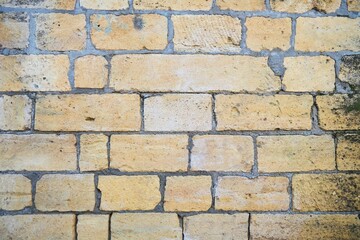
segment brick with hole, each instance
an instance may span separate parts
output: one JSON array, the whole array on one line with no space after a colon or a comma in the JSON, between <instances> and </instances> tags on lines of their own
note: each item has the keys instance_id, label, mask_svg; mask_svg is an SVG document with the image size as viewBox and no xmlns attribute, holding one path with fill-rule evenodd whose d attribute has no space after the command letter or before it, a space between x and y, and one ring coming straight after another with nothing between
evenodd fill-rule
<instances>
[{"instance_id":1,"label":"brick with hole","mask_svg":"<svg viewBox=\"0 0 360 240\"><path fill-rule=\"evenodd\" d=\"M23 13L0 13L0 32L2 33L0 36L0 48L21 49L27 48L29 44L28 42L29 34L29 18L27 14Z\"/></svg>"},{"instance_id":2,"label":"brick with hole","mask_svg":"<svg viewBox=\"0 0 360 240\"><path fill-rule=\"evenodd\" d=\"M7 211L21 210L32 205L32 192L31 181L27 178L22 175L18 174L0 174L0 210L9 210Z\"/></svg>"},{"instance_id":3,"label":"brick with hole","mask_svg":"<svg viewBox=\"0 0 360 240\"><path fill-rule=\"evenodd\" d=\"M76 59L75 62L75 74L74 78L76 88L96 88L100 89L104 88L107 84L108 74L108 62L104 57L100 56L91 55L87 55Z\"/></svg>"},{"instance_id":4,"label":"brick with hole","mask_svg":"<svg viewBox=\"0 0 360 240\"><path fill-rule=\"evenodd\" d=\"M26 130L30 129L31 125L31 109L32 101L28 96L24 95L16 95L10 96L6 95L2 95L0 98L0 130Z\"/></svg>"},{"instance_id":5,"label":"brick with hole","mask_svg":"<svg viewBox=\"0 0 360 240\"><path fill-rule=\"evenodd\" d=\"M207 11L211 9L212 7L212 1L210 0L178 0L174 1L162 0L134 0L133 3L134 9L139 10L162 10L183 11Z\"/></svg>"}]
</instances>

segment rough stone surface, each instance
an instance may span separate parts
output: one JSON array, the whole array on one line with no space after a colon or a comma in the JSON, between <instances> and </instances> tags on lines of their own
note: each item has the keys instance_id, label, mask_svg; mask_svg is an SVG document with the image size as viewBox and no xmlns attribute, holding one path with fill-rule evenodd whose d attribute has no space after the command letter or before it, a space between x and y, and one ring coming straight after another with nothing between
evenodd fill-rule
<instances>
[{"instance_id":1,"label":"rough stone surface","mask_svg":"<svg viewBox=\"0 0 360 240\"><path fill-rule=\"evenodd\" d=\"M248 136L232 136L210 135L205 135L203 136L193 136L193 147L191 153L191 170L197 171L235 171L250 172L254 162L253 138Z\"/></svg>"},{"instance_id":2,"label":"rough stone surface","mask_svg":"<svg viewBox=\"0 0 360 240\"><path fill-rule=\"evenodd\" d=\"M260 172L292 172L303 171L326 170L335 170L335 149L334 140L331 135L315 136L305 136L296 135L292 136L265 136L257 138L258 166Z\"/></svg>"},{"instance_id":3,"label":"rough stone surface","mask_svg":"<svg viewBox=\"0 0 360 240\"><path fill-rule=\"evenodd\" d=\"M238 94L239 95L216 95L216 104L217 130L221 131L228 130L275 130L279 129L288 130L292 130L311 129L311 119L310 114L313 101L312 96L308 95L295 96L293 95L284 95L262 96Z\"/></svg>"},{"instance_id":4,"label":"rough stone surface","mask_svg":"<svg viewBox=\"0 0 360 240\"><path fill-rule=\"evenodd\" d=\"M80 130L87 131L132 131L139 130L141 124L140 115L140 97L135 94L104 94L100 95L96 94L89 95L81 94L75 95L47 95L38 97L36 104L36 110L35 129L45 131L76 131Z\"/></svg>"},{"instance_id":5,"label":"rough stone surface","mask_svg":"<svg viewBox=\"0 0 360 240\"><path fill-rule=\"evenodd\" d=\"M52 13L50 14L40 14L36 16L36 45L38 49L45 50L63 51L70 50L81 50L85 48L86 42L85 15L81 14L76 15L57 13Z\"/></svg>"},{"instance_id":6,"label":"rough stone surface","mask_svg":"<svg viewBox=\"0 0 360 240\"><path fill-rule=\"evenodd\" d=\"M133 3L135 9L142 10L152 10L156 9L163 10L169 10L180 11L184 10L197 11L204 10L202 11L210 10L212 6L212 1L210 0L178 0L174 1L162 0L134 0Z\"/></svg>"},{"instance_id":7,"label":"rough stone surface","mask_svg":"<svg viewBox=\"0 0 360 240\"><path fill-rule=\"evenodd\" d=\"M112 68L110 80L110 86L116 90L154 92L204 92L209 91L213 92L224 91L238 92L242 91L251 92L268 92L280 90L281 86L280 78L275 76L267 64L267 59L263 57L235 56L215 55L119 55L112 58Z\"/></svg>"},{"instance_id":8,"label":"rough stone surface","mask_svg":"<svg viewBox=\"0 0 360 240\"><path fill-rule=\"evenodd\" d=\"M249 49L256 51L269 50L276 49L287 50L290 48L291 26L291 18L278 18L276 19L260 17L252 17L246 19L247 35L246 43Z\"/></svg>"},{"instance_id":9,"label":"rough stone surface","mask_svg":"<svg viewBox=\"0 0 360 240\"><path fill-rule=\"evenodd\" d=\"M6 134L4 135L0 135L0 170L3 171L11 170L18 171L53 171L76 170L76 140L74 135L37 134L27 135L14 135Z\"/></svg>"},{"instance_id":10,"label":"rough stone surface","mask_svg":"<svg viewBox=\"0 0 360 240\"><path fill-rule=\"evenodd\" d=\"M360 135L354 134L347 134L342 136L341 135L338 139L337 150L337 165L339 170L360 170Z\"/></svg>"},{"instance_id":11,"label":"rough stone surface","mask_svg":"<svg viewBox=\"0 0 360 240\"><path fill-rule=\"evenodd\" d=\"M355 174L301 174L294 176L292 182L293 196L293 207L295 211L305 212L312 211L359 211L360 207L359 189L360 183L360 176Z\"/></svg>"},{"instance_id":12,"label":"rough stone surface","mask_svg":"<svg viewBox=\"0 0 360 240\"><path fill-rule=\"evenodd\" d=\"M212 126L211 94L185 94L181 95L175 94L165 94L167 95L153 96L145 99L144 106L144 111L145 131L204 131L211 130Z\"/></svg>"},{"instance_id":13,"label":"rough stone surface","mask_svg":"<svg viewBox=\"0 0 360 240\"><path fill-rule=\"evenodd\" d=\"M23 8L43 8L47 9L68 10L72 10L75 8L75 4L76 0L65 0L67 1L61 0L0 0L0 6L6 7Z\"/></svg>"},{"instance_id":14,"label":"rough stone surface","mask_svg":"<svg viewBox=\"0 0 360 240\"><path fill-rule=\"evenodd\" d=\"M343 215L339 214L329 215L312 215L298 214L294 215L282 214L269 215L263 214L252 214L251 219L251 239L256 240L288 239L301 240L305 238L309 240L328 239L357 239L360 234L360 221L356 215Z\"/></svg>"},{"instance_id":15,"label":"rough stone surface","mask_svg":"<svg viewBox=\"0 0 360 240\"><path fill-rule=\"evenodd\" d=\"M142 15L123 15L119 16L111 15L91 15L91 37L94 44L97 49L110 50L162 50L166 48L167 44L167 20L165 16L153 14L146 14Z\"/></svg>"},{"instance_id":16,"label":"rough stone surface","mask_svg":"<svg viewBox=\"0 0 360 240\"><path fill-rule=\"evenodd\" d=\"M168 213L116 213L112 215L111 222L111 239L116 240L128 239L131 240L143 239L152 240L164 239L175 240L182 240L182 230L180 226L179 218L176 214Z\"/></svg>"},{"instance_id":17,"label":"rough stone surface","mask_svg":"<svg viewBox=\"0 0 360 240\"><path fill-rule=\"evenodd\" d=\"M72 174L68 175L62 174L52 174L50 175L45 175L38 181L36 186L35 205L41 211L93 211L95 204L95 197L94 174Z\"/></svg>"},{"instance_id":18,"label":"rough stone surface","mask_svg":"<svg viewBox=\"0 0 360 240\"><path fill-rule=\"evenodd\" d=\"M109 215L100 215L89 214L85 215L79 215L78 217L77 228L77 239L80 240L108 240L109 222Z\"/></svg>"},{"instance_id":19,"label":"rough stone surface","mask_svg":"<svg viewBox=\"0 0 360 240\"><path fill-rule=\"evenodd\" d=\"M186 171L188 164L188 152L187 148L188 142L188 135L111 135L111 154L110 152L111 159L110 164L111 168L116 168L121 171L132 172L137 172L141 171L150 172L163 172Z\"/></svg>"},{"instance_id":20,"label":"rough stone surface","mask_svg":"<svg viewBox=\"0 0 360 240\"><path fill-rule=\"evenodd\" d=\"M84 0L80 0L80 6L81 6L87 9L104 10L120 10L128 8L129 6L128 0Z\"/></svg>"},{"instance_id":21,"label":"rough stone surface","mask_svg":"<svg viewBox=\"0 0 360 240\"><path fill-rule=\"evenodd\" d=\"M334 12L338 9L339 9L341 4L341 0L300 0L302 1L296 0L270 0L270 3L272 10L277 11L284 12L299 13L303 13L311 10L315 10L321 12L329 13Z\"/></svg>"},{"instance_id":22,"label":"rough stone surface","mask_svg":"<svg viewBox=\"0 0 360 240\"><path fill-rule=\"evenodd\" d=\"M348 83L353 91L360 92L360 54L358 55L350 55L342 57L341 62L339 75L339 79L344 82Z\"/></svg>"},{"instance_id":23,"label":"rough stone surface","mask_svg":"<svg viewBox=\"0 0 360 240\"><path fill-rule=\"evenodd\" d=\"M107 145L108 141L108 137L102 134L87 134L85 135L81 135L80 140L80 153L79 166L81 171L90 171L103 170L108 168Z\"/></svg>"},{"instance_id":24,"label":"rough stone surface","mask_svg":"<svg viewBox=\"0 0 360 240\"><path fill-rule=\"evenodd\" d=\"M184 52L240 52L241 27L240 20L229 16L211 15L177 15L171 17L174 27L174 39L173 39L175 51Z\"/></svg>"},{"instance_id":25,"label":"rough stone surface","mask_svg":"<svg viewBox=\"0 0 360 240\"><path fill-rule=\"evenodd\" d=\"M5 13L7 14L0 13L0 33L1 31L0 40L0 48L8 48L23 49L28 47L29 29L29 18L27 14L21 13ZM0 3L1 5L1 0Z\"/></svg>"},{"instance_id":26,"label":"rough stone surface","mask_svg":"<svg viewBox=\"0 0 360 240\"><path fill-rule=\"evenodd\" d=\"M254 179L250 179L245 177L231 176L219 177L219 179L216 187L215 204L215 208L218 210L229 210L252 211L278 211L287 210L289 207L289 195L287 191L289 183L289 180L285 177L259 177Z\"/></svg>"},{"instance_id":27,"label":"rough stone surface","mask_svg":"<svg viewBox=\"0 0 360 240\"><path fill-rule=\"evenodd\" d=\"M68 82L69 60L67 55L20 55L6 56L0 55L0 91L67 91L71 90L69 80Z\"/></svg>"},{"instance_id":28,"label":"rough stone surface","mask_svg":"<svg viewBox=\"0 0 360 240\"><path fill-rule=\"evenodd\" d=\"M304 92L327 91L333 91L335 88L335 61L329 57L323 56L312 57L304 56L285 58L284 62L284 66L286 69L283 79L284 90L294 92Z\"/></svg>"},{"instance_id":29,"label":"rough stone surface","mask_svg":"<svg viewBox=\"0 0 360 240\"><path fill-rule=\"evenodd\" d=\"M165 211L207 211L211 206L212 199L211 196L211 176L173 176L171 177L167 177L166 182L165 192L164 207Z\"/></svg>"},{"instance_id":30,"label":"rough stone surface","mask_svg":"<svg viewBox=\"0 0 360 240\"><path fill-rule=\"evenodd\" d=\"M108 68L107 70L108 63L104 57L92 55L88 55L75 60L75 87L80 88L103 88L106 86L108 77Z\"/></svg>"},{"instance_id":31,"label":"rough stone surface","mask_svg":"<svg viewBox=\"0 0 360 240\"><path fill-rule=\"evenodd\" d=\"M0 175L0 210L20 210L24 208L32 205L31 188L31 181L27 178L21 175L9 174Z\"/></svg>"},{"instance_id":32,"label":"rough stone surface","mask_svg":"<svg viewBox=\"0 0 360 240\"><path fill-rule=\"evenodd\" d=\"M21 95L7 96L9 95L2 95L0 98L0 130L26 130L30 129L31 121L31 100L27 96Z\"/></svg>"},{"instance_id":33,"label":"rough stone surface","mask_svg":"<svg viewBox=\"0 0 360 240\"><path fill-rule=\"evenodd\" d=\"M248 233L248 214L236 214L232 215L222 214L202 214L198 215L190 216L184 218L184 240L189 240L194 239L203 240L234 239L247 239Z\"/></svg>"},{"instance_id":34,"label":"rough stone surface","mask_svg":"<svg viewBox=\"0 0 360 240\"><path fill-rule=\"evenodd\" d=\"M102 194L100 209L109 211L116 210L153 210L157 206L161 199L159 188L160 184L158 176L150 176L99 176L99 180L98 187Z\"/></svg>"},{"instance_id":35,"label":"rough stone surface","mask_svg":"<svg viewBox=\"0 0 360 240\"><path fill-rule=\"evenodd\" d=\"M347 0L348 8L349 11L360 12L360 1L358 0Z\"/></svg>"},{"instance_id":36,"label":"rough stone surface","mask_svg":"<svg viewBox=\"0 0 360 240\"><path fill-rule=\"evenodd\" d=\"M265 2L262 0L217 0L216 3L219 8L223 10L246 11L260 11L265 10Z\"/></svg>"}]
</instances>

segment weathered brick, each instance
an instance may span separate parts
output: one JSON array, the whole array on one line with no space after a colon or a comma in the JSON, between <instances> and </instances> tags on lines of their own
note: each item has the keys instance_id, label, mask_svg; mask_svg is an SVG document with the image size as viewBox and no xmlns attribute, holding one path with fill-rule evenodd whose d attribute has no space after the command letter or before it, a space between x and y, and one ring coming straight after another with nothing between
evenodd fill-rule
<instances>
[{"instance_id":1,"label":"weathered brick","mask_svg":"<svg viewBox=\"0 0 360 240\"><path fill-rule=\"evenodd\" d=\"M319 52L328 51L338 51L345 50L360 51L360 44L359 40L360 36L360 31L358 31L360 22L360 18L353 19L342 17L332 17L310 18L299 17L297 20L295 43L295 49L301 51L315 51Z\"/></svg>"},{"instance_id":2,"label":"weathered brick","mask_svg":"<svg viewBox=\"0 0 360 240\"><path fill-rule=\"evenodd\" d=\"M88 55L75 60L75 87L80 88L104 88L107 83L108 73L108 68L107 70L108 63L104 57L100 56Z\"/></svg>"},{"instance_id":3,"label":"weathered brick","mask_svg":"<svg viewBox=\"0 0 360 240\"><path fill-rule=\"evenodd\" d=\"M227 10L244 11L260 11L265 10L265 2L262 0L217 0L216 3L219 8L223 10Z\"/></svg>"},{"instance_id":4,"label":"weathered brick","mask_svg":"<svg viewBox=\"0 0 360 240\"><path fill-rule=\"evenodd\" d=\"M295 135L293 136L265 136L257 138L258 160L258 167L260 172L292 172L301 171L324 170L335 170L335 149L334 140L331 135L317 136L305 136Z\"/></svg>"},{"instance_id":5,"label":"weathered brick","mask_svg":"<svg viewBox=\"0 0 360 240\"><path fill-rule=\"evenodd\" d=\"M5 170L24 171L53 171L76 170L76 140L74 135L55 135L51 134L21 135L0 135L0 170L7 171Z\"/></svg>"},{"instance_id":6,"label":"weathered brick","mask_svg":"<svg viewBox=\"0 0 360 240\"><path fill-rule=\"evenodd\" d=\"M354 134L348 134L341 136L338 138L337 151L337 166L339 170L360 170L360 160L359 162L360 154L360 135Z\"/></svg>"},{"instance_id":7,"label":"weathered brick","mask_svg":"<svg viewBox=\"0 0 360 240\"><path fill-rule=\"evenodd\" d=\"M343 56L341 60L341 62L339 74L339 79L344 82L348 83L353 91L360 92L360 54L358 55L353 55Z\"/></svg>"},{"instance_id":8,"label":"weathered brick","mask_svg":"<svg viewBox=\"0 0 360 240\"><path fill-rule=\"evenodd\" d=\"M360 222L356 215L342 215L338 214L330 215L312 215L298 214L294 215L284 214L275 214L270 215L264 214L252 214L250 223L251 227L251 239L256 240L287 239L301 240L302 239L314 240L323 239L357 239L360 234Z\"/></svg>"},{"instance_id":9,"label":"weathered brick","mask_svg":"<svg viewBox=\"0 0 360 240\"><path fill-rule=\"evenodd\" d=\"M77 131L81 130L86 131L135 131L140 129L141 122L140 117L140 99L138 95L132 94L109 94L101 95L93 94L91 95L80 94L76 95L46 95L38 97L36 104L36 114L35 127L37 130L50 131Z\"/></svg>"},{"instance_id":10,"label":"weathered brick","mask_svg":"<svg viewBox=\"0 0 360 240\"><path fill-rule=\"evenodd\" d=\"M289 195L287 191L289 180L285 177L259 177L254 179L250 179L245 177L231 176L219 177L219 179L216 187L215 204L215 208L219 210L267 211L286 210L289 208Z\"/></svg>"},{"instance_id":11,"label":"weathered brick","mask_svg":"<svg viewBox=\"0 0 360 240\"><path fill-rule=\"evenodd\" d=\"M152 9L167 10L180 11L184 10L187 11L187 10L191 11L210 10L212 6L212 1L210 0L179 0L175 1L161 0L134 0L133 4L135 9L142 10L154 10Z\"/></svg>"},{"instance_id":12,"label":"weathered brick","mask_svg":"<svg viewBox=\"0 0 360 240\"><path fill-rule=\"evenodd\" d=\"M0 175L0 210L20 210L24 208L32 205L31 185L31 181L27 178L21 175L9 174Z\"/></svg>"},{"instance_id":13,"label":"weathered brick","mask_svg":"<svg viewBox=\"0 0 360 240\"><path fill-rule=\"evenodd\" d=\"M81 50L85 48L86 42L85 15L81 14L75 15L70 14L54 13L48 14L40 14L36 16L36 45L38 49L45 50L65 51L68 50Z\"/></svg>"},{"instance_id":14,"label":"weathered brick","mask_svg":"<svg viewBox=\"0 0 360 240\"><path fill-rule=\"evenodd\" d=\"M150 131L202 131L211 130L212 124L211 95L203 94L198 94L194 95L190 94L166 94L168 95L157 96L153 96L145 99L144 106L144 110L145 130Z\"/></svg>"},{"instance_id":15,"label":"weathered brick","mask_svg":"<svg viewBox=\"0 0 360 240\"><path fill-rule=\"evenodd\" d=\"M110 78L110 86L116 90L154 92L188 92L225 91L238 92L242 91L251 92L268 92L280 90L281 86L280 78L274 74L267 64L267 59L263 57L212 55L118 55L112 58L112 69Z\"/></svg>"},{"instance_id":16,"label":"weathered brick","mask_svg":"<svg viewBox=\"0 0 360 240\"><path fill-rule=\"evenodd\" d=\"M295 13L303 13L314 9L314 10L327 13L331 12L335 12L339 8L341 4L341 0L332 0L328 1L320 0L307 0L303 1L293 0L271 0L270 3L272 10L277 11Z\"/></svg>"},{"instance_id":17,"label":"weathered brick","mask_svg":"<svg viewBox=\"0 0 360 240\"><path fill-rule=\"evenodd\" d=\"M77 239L80 240L108 240L109 222L109 215L98 215L93 214L89 215L79 215L78 217L77 228Z\"/></svg>"},{"instance_id":18,"label":"weathered brick","mask_svg":"<svg viewBox=\"0 0 360 240\"><path fill-rule=\"evenodd\" d=\"M111 135L111 154L110 152L111 159L110 164L111 168L116 168L122 171L132 172L133 171L137 172L142 171L151 172L149 171L159 172L163 172L186 171L188 164L188 152L187 148L188 142L188 135Z\"/></svg>"},{"instance_id":19,"label":"weathered brick","mask_svg":"<svg viewBox=\"0 0 360 240\"><path fill-rule=\"evenodd\" d=\"M111 239L115 240L130 239L139 239L156 240L161 239L182 240L182 231L177 214L167 213L114 213L111 218Z\"/></svg>"},{"instance_id":20,"label":"weathered brick","mask_svg":"<svg viewBox=\"0 0 360 240\"><path fill-rule=\"evenodd\" d=\"M277 129L290 130L311 129L311 119L310 114L313 101L312 96L308 95L295 96L293 95L283 95L265 96L247 95L239 94L237 95L220 95L216 96L216 104L217 130L223 131L224 130L275 130Z\"/></svg>"},{"instance_id":21,"label":"weathered brick","mask_svg":"<svg viewBox=\"0 0 360 240\"><path fill-rule=\"evenodd\" d=\"M0 130L25 130L30 129L31 119L31 100L27 96L19 95L12 96L2 95L0 98Z\"/></svg>"},{"instance_id":22,"label":"weathered brick","mask_svg":"<svg viewBox=\"0 0 360 240\"><path fill-rule=\"evenodd\" d=\"M94 174L73 174L69 175L61 174L54 174L52 175L44 175L37 183L36 187L35 204L37 209L43 211L92 211L95 206L95 197Z\"/></svg>"},{"instance_id":23,"label":"weathered brick","mask_svg":"<svg viewBox=\"0 0 360 240\"><path fill-rule=\"evenodd\" d=\"M107 145L108 137L104 135L90 134L81 135L80 140L80 153L79 166L81 171L90 171L103 170L108 168Z\"/></svg>"},{"instance_id":24,"label":"weathered brick","mask_svg":"<svg viewBox=\"0 0 360 240\"><path fill-rule=\"evenodd\" d=\"M347 95L336 94L331 96L330 95L320 96L317 97L316 100L319 110L319 124L322 129L331 130L355 130L360 129L359 107L360 103L360 95L349 96Z\"/></svg>"},{"instance_id":25,"label":"weathered brick","mask_svg":"<svg viewBox=\"0 0 360 240\"><path fill-rule=\"evenodd\" d=\"M229 16L213 15L175 15L171 17L174 27L174 39L173 39L175 51L184 52L240 52L241 27L240 20Z\"/></svg>"},{"instance_id":26,"label":"weathered brick","mask_svg":"<svg viewBox=\"0 0 360 240\"><path fill-rule=\"evenodd\" d=\"M310 57L306 56L299 56L297 57L290 57L284 59L284 66L286 69L283 79L284 90L287 91L297 92L318 91L333 91L335 88L335 61L329 57L325 56Z\"/></svg>"},{"instance_id":27,"label":"weathered brick","mask_svg":"<svg viewBox=\"0 0 360 240\"><path fill-rule=\"evenodd\" d=\"M310 211L360 211L360 205L359 191L360 181L360 175L350 174L301 174L294 176L292 181L293 197L293 206L294 210L303 212Z\"/></svg>"},{"instance_id":28,"label":"weathered brick","mask_svg":"<svg viewBox=\"0 0 360 240\"><path fill-rule=\"evenodd\" d=\"M235 171L250 172L254 161L254 147L252 137L248 136L235 136L206 135L202 136L193 136L193 147L191 153L191 170L210 171Z\"/></svg>"},{"instance_id":29,"label":"weathered brick","mask_svg":"<svg viewBox=\"0 0 360 240\"><path fill-rule=\"evenodd\" d=\"M0 83L0 91L67 91L71 90L70 84L68 80L69 62L68 56L64 55L23 55L1 56L0 54L0 76L2 76Z\"/></svg>"},{"instance_id":30,"label":"weathered brick","mask_svg":"<svg viewBox=\"0 0 360 240\"><path fill-rule=\"evenodd\" d=\"M101 210L152 210L157 206L161 199L159 188L160 184L158 176L151 176L147 175L145 176L99 176L99 180L98 187L102 194L101 204L100 206Z\"/></svg>"},{"instance_id":31,"label":"weathered brick","mask_svg":"<svg viewBox=\"0 0 360 240\"><path fill-rule=\"evenodd\" d=\"M80 0L80 6L88 9L103 10L119 10L128 8L129 6L128 0L109 0L103 1L105 0Z\"/></svg>"},{"instance_id":32,"label":"weathered brick","mask_svg":"<svg viewBox=\"0 0 360 240\"><path fill-rule=\"evenodd\" d=\"M290 48L291 26L291 18L279 18L275 19L260 17L252 17L246 19L247 35L246 43L248 47L252 50L257 51L277 49L286 50Z\"/></svg>"},{"instance_id":33,"label":"weathered brick","mask_svg":"<svg viewBox=\"0 0 360 240\"><path fill-rule=\"evenodd\" d=\"M211 185L212 185L210 176L175 176L171 177L167 177L166 180L165 194L164 205L164 209L167 211L207 211L211 206L212 199L211 194Z\"/></svg>"},{"instance_id":34,"label":"weathered brick","mask_svg":"<svg viewBox=\"0 0 360 240\"><path fill-rule=\"evenodd\" d=\"M202 214L198 215L190 216L184 218L184 240L199 239L209 240L228 239L247 239L248 233L248 214L236 214L232 215L224 214Z\"/></svg>"},{"instance_id":35,"label":"weathered brick","mask_svg":"<svg viewBox=\"0 0 360 240\"><path fill-rule=\"evenodd\" d=\"M112 15L91 15L91 24L92 28L91 33L91 38L94 44L97 49L112 50L162 50L166 48L167 44L167 18L164 16L153 14L146 14L142 15L122 15L118 16Z\"/></svg>"},{"instance_id":36,"label":"weathered brick","mask_svg":"<svg viewBox=\"0 0 360 240\"><path fill-rule=\"evenodd\" d=\"M0 40L0 48L11 48L22 49L28 47L29 29L29 18L27 14L21 13L0 13L0 33L1 31ZM1 5L1 0L0 3Z\"/></svg>"},{"instance_id":37,"label":"weathered brick","mask_svg":"<svg viewBox=\"0 0 360 240\"><path fill-rule=\"evenodd\" d=\"M67 1L61 0L34 0L36 1L28 0L0 0L0 6L4 7L25 8L43 8L50 9L69 10L73 10L75 7L75 1L77 0L65 0Z\"/></svg>"},{"instance_id":38,"label":"weathered brick","mask_svg":"<svg viewBox=\"0 0 360 240\"><path fill-rule=\"evenodd\" d=\"M35 240L50 240L48 239L64 240L75 239L75 215L71 214L64 214L60 215L50 214L45 215L41 214L35 215L25 215L3 216L0 217L0 228L1 238L5 240L18 239Z\"/></svg>"},{"instance_id":39,"label":"weathered brick","mask_svg":"<svg viewBox=\"0 0 360 240\"><path fill-rule=\"evenodd\" d=\"M358 0L347 0L348 8L349 12L350 11L360 12L360 1Z\"/></svg>"}]
</instances>

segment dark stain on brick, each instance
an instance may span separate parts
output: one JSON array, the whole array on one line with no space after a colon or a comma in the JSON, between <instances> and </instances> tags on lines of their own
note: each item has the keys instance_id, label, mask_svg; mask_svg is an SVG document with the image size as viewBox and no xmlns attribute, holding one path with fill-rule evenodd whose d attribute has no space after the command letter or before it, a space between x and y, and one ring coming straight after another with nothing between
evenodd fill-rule
<instances>
[{"instance_id":1,"label":"dark stain on brick","mask_svg":"<svg viewBox=\"0 0 360 240\"><path fill-rule=\"evenodd\" d=\"M136 15L133 20L134 26L135 29L139 30L143 29L144 25L144 23L142 17L140 15Z\"/></svg>"},{"instance_id":2,"label":"dark stain on brick","mask_svg":"<svg viewBox=\"0 0 360 240\"><path fill-rule=\"evenodd\" d=\"M12 0L11 3L11 4L16 5L33 5L33 6L43 2L46 0Z\"/></svg>"}]
</instances>

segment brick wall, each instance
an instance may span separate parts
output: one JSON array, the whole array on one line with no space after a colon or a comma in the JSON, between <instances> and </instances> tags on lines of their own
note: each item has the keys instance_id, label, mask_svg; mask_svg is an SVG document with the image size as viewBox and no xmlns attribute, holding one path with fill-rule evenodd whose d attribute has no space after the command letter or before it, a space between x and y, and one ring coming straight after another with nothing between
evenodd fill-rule
<instances>
[{"instance_id":1,"label":"brick wall","mask_svg":"<svg viewBox=\"0 0 360 240\"><path fill-rule=\"evenodd\" d=\"M360 235L360 54L360 0L176 0L0 0L0 239L192 239L359 239Z\"/></svg>"}]
</instances>

